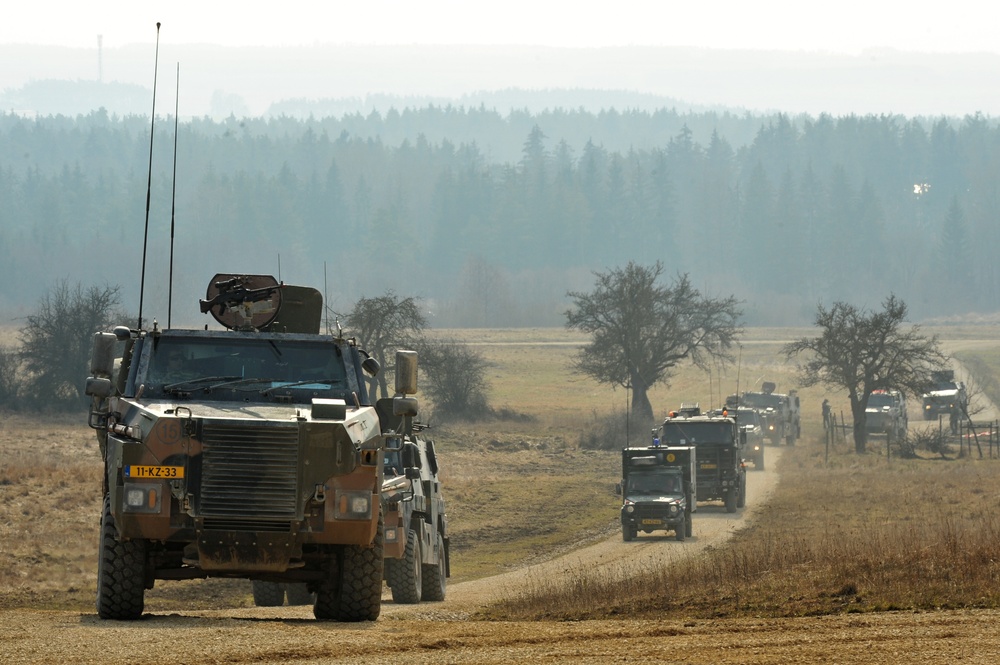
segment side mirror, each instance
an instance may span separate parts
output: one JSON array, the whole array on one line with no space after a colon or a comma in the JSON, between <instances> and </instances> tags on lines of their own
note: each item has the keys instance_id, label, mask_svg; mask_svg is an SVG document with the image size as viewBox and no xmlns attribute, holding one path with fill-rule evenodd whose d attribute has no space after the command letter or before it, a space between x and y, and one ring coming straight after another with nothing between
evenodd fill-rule
<instances>
[{"instance_id":1,"label":"side mirror","mask_svg":"<svg viewBox=\"0 0 1000 665\"><path fill-rule=\"evenodd\" d=\"M414 480L420 480L420 469L417 467L408 467L404 470L404 474L407 479Z\"/></svg>"},{"instance_id":2,"label":"side mirror","mask_svg":"<svg viewBox=\"0 0 1000 665\"><path fill-rule=\"evenodd\" d=\"M393 399L393 415L408 417L416 416L418 412L418 401L416 398L395 396Z\"/></svg>"},{"instance_id":3,"label":"side mirror","mask_svg":"<svg viewBox=\"0 0 1000 665\"><path fill-rule=\"evenodd\" d=\"M99 377L111 377L114 371L115 349L118 340L115 334L103 332L96 332L93 337L90 362L90 371L92 375Z\"/></svg>"},{"instance_id":4,"label":"side mirror","mask_svg":"<svg viewBox=\"0 0 1000 665\"><path fill-rule=\"evenodd\" d=\"M395 393L403 395L411 395L417 393L417 354L415 351L403 350L397 350L396 355L395 386Z\"/></svg>"},{"instance_id":5,"label":"side mirror","mask_svg":"<svg viewBox=\"0 0 1000 665\"><path fill-rule=\"evenodd\" d=\"M85 391L86 395L103 399L113 395L113 386L110 378L102 377L88 377L86 384Z\"/></svg>"},{"instance_id":6,"label":"side mirror","mask_svg":"<svg viewBox=\"0 0 1000 665\"><path fill-rule=\"evenodd\" d=\"M381 368L379 362L375 358L367 357L362 362L362 370L371 377L376 377Z\"/></svg>"}]
</instances>

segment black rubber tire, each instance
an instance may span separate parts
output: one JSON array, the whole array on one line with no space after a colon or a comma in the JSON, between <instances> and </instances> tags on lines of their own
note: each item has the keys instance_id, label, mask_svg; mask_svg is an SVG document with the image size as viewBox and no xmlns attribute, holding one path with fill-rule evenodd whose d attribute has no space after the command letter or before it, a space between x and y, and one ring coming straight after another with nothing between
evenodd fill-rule
<instances>
[{"instance_id":1,"label":"black rubber tire","mask_svg":"<svg viewBox=\"0 0 1000 665\"><path fill-rule=\"evenodd\" d=\"M737 508L741 508L745 507L746 499L746 477L745 472L741 478L740 486L737 497Z\"/></svg>"},{"instance_id":2,"label":"black rubber tire","mask_svg":"<svg viewBox=\"0 0 1000 665\"><path fill-rule=\"evenodd\" d=\"M423 565L422 578L422 597L423 601L439 602L445 600L446 592L446 555L443 536L437 531L435 548L437 555L437 562Z\"/></svg>"},{"instance_id":3,"label":"black rubber tire","mask_svg":"<svg viewBox=\"0 0 1000 665\"><path fill-rule=\"evenodd\" d=\"M693 521L692 516L689 512L685 518L685 534L687 538L693 537Z\"/></svg>"},{"instance_id":4,"label":"black rubber tire","mask_svg":"<svg viewBox=\"0 0 1000 665\"><path fill-rule=\"evenodd\" d=\"M623 525L622 532L624 542L629 542L633 540L636 536L636 532L630 527L626 525Z\"/></svg>"},{"instance_id":5,"label":"black rubber tire","mask_svg":"<svg viewBox=\"0 0 1000 665\"><path fill-rule=\"evenodd\" d=\"M685 534L686 528L683 522L677 525L675 529L675 540L682 542L685 540Z\"/></svg>"},{"instance_id":6,"label":"black rubber tire","mask_svg":"<svg viewBox=\"0 0 1000 665\"><path fill-rule=\"evenodd\" d=\"M724 500L726 513L735 513L737 506L737 488L731 488L726 490Z\"/></svg>"},{"instance_id":7,"label":"black rubber tire","mask_svg":"<svg viewBox=\"0 0 1000 665\"><path fill-rule=\"evenodd\" d=\"M290 606L312 605L314 601L314 597L305 583L289 583L285 585L285 590L289 607Z\"/></svg>"},{"instance_id":8,"label":"black rubber tire","mask_svg":"<svg viewBox=\"0 0 1000 665\"><path fill-rule=\"evenodd\" d=\"M393 560L390 566L385 570L387 582L392 592L393 601L398 604L413 604L421 602L423 584L422 579L422 570L420 538L414 530L410 529L407 533L407 540L402 560Z\"/></svg>"},{"instance_id":9,"label":"black rubber tire","mask_svg":"<svg viewBox=\"0 0 1000 665\"><path fill-rule=\"evenodd\" d=\"M252 580L252 593L255 606L260 607L274 607L283 605L285 598L285 586L280 583L257 580Z\"/></svg>"},{"instance_id":10,"label":"black rubber tire","mask_svg":"<svg viewBox=\"0 0 1000 665\"><path fill-rule=\"evenodd\" d=\"M317 585L314 607L314 617L319 620L335 620L347 622L374 621L380 615L384 567L384 529L383 517L380 512L375 539L371 547L352 545L344 546L337 560L331 563L332 570L328 578Z\"/></svg>"},{"instance_id":11,"label":"black rubber tire","mask_svg":"<svg viewBox=\"0 0 1000 665\"><path fill-rule=\"evenodd\" d=\"M101 619L123 620L134 620L141 618L144 608L145 575L146 559L146 542L142 540L119 541L113 517L111 513L110 495L105 495L104 499L100 534L96 607L98 615Z\"/></svg>"}]
</instances>

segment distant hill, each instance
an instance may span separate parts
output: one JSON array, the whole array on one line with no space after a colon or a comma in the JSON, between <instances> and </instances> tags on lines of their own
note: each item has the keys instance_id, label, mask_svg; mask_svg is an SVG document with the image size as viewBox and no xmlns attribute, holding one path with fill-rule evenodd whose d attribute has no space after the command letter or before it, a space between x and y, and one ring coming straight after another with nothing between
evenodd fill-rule
<instances>
[{"instance_id":1,"label":"distant hill","mask_svg":"<svg viewBox=\"0 0 1000 665\"><path fill-rule=\"evenodd\" d=\"M572 109L675 107L680 110L727 109L741 111L847 115L963 116L979 112L990 117L1000 114L1000 56L989 54L937 54L871 51L855 56L810 52L772 52L652 47L614 47L586 49L498 46L491 47L318 45L307 47L258 48L160 44L158 114L173 112L176 65L180 66L180 115L210 116L363 112L394 106L442 104L542 110L535 104ZM138 98L133 85L152 91L154 47L150 44L99 50L12 45L0 45L0 109L76 114L92 103L118 114L134 113ZM73 82L78 93L68 96L56 91L53 81ZM88 81L104 84L96 98L82 85Z\"/></svg>"}]
</instances>

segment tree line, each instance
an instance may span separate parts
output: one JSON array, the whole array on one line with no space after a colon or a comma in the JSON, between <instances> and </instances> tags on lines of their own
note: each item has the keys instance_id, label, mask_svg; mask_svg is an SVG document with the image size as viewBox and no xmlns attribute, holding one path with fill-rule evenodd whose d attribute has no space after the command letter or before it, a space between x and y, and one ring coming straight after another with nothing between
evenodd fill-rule
<instances>
[{"instance_id":1,"label":"tree line","mask_svg":"<svg viewBox=\"0 0 1000 665\"><path fill-rule=\"evenodd\" d=\"M85 283L118 283L126 305L136 302L144 234L149 232L149 269L157 285L166 281L170 245L176 250L174 292L189 295L180 306L188 314L209 273L293 270L296 283L330 282L330 304L344 309L359 298L395 289L419 296L433 327L559 325L569 292L586 286L592 274L620 264L662 262L668 271L687 275L707 293L732 293L743 302L747 324L806 323L818 301L873 302L892 291L907 300L918 318L991 311L1000 305L1000 279L992 259L1000 244L996 218L1000 164L1000 133L994 121L983 117L912 119L896 116L761 116L712 113L572 111L500 114L493 110L429 107L335 118L192 120L180 124L174 152L173 123L96 112L85 116L28 119L0 113L0 277L5 285L0 310L31 307L60 276ZM147 297L161 319L166 319L166 288ZM148 227L145 192L151 183Z\"/></svg>"}]
</instances>

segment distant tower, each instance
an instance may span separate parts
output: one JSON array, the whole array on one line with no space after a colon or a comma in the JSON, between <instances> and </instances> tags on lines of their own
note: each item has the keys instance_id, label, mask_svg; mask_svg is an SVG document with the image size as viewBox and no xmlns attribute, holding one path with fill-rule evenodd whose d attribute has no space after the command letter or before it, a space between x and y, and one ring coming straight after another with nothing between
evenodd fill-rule
<instances>
[{"instance_id":1,"label":"distant tower","mask_svg":"<svg viewBox=\"0 0 1000 665\"><path fill-rule=\"evenodd\" d=\"M103 51L102 47L103 35L97 35L98 53L98 82L103 82Z\"/></svg>"}]
</instances>

